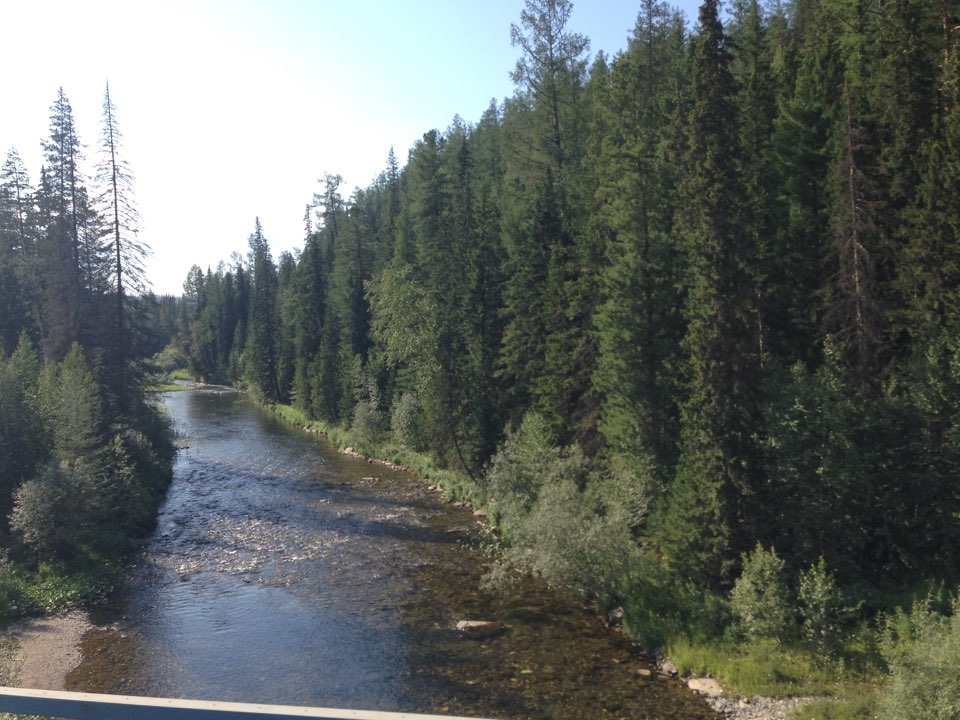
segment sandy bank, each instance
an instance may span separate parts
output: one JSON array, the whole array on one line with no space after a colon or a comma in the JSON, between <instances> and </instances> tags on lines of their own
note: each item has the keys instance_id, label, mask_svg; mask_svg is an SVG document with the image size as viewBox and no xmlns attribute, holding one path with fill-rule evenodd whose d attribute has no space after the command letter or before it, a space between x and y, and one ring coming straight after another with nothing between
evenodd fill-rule
<instances>
[{"instance_id":1,"label":"sandy bank","mask_svg":"<svg viewBox=\"0 0 960 720\"><path fill-rule=\"evenodd\" d=\"M1 631L6 640L0 677L4 683L14 686L35 689L64 690L67 675L82 661L80 643L84 635L92 626L86 612L77 610L64 615L28 619L13 624Z\"/></svg>"}]
</instances>

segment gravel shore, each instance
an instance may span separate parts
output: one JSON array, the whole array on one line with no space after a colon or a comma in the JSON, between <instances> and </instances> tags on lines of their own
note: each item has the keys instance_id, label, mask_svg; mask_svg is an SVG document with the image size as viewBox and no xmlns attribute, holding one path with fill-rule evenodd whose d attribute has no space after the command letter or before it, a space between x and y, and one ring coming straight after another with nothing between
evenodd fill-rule
<instances>
[{"instance_id":1,"label":"gravel shore","mask_svg":"<svg viewBox=\"0 0 960 720\"><path fill-rule=\"evenodd\" d=\"M80 643L84 635L92 626L85 611L74 611L64 615L28 619L14 623L2 631L6 640L0 673L4 682L13 686L33 689L64 690L67 675L78 666L82 658Z\"/></svg>"}]
</instances>

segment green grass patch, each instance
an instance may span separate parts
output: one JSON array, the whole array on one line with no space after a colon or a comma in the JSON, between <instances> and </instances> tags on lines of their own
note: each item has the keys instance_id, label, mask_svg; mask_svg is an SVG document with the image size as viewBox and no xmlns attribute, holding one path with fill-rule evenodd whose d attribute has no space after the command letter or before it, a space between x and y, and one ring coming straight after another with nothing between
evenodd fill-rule
<instances>
[{"instance_id":1,"label":"green grass patch","mask_svg":"<svg viewBox=\"0 0 960 720\"><path fill-rule=\"evenodd\" d=\"M668 655L681 674L714 676L729 693L745 696L759 695L781 697L805 696L846 697L854 688L871 679L879 669L868 675L845 657L831 658L820 657L803 648L790 646L767 640L745 643L726 641L694 643L680 639L669 644Z\"/></svg>"},{"instance_id":2,"label":"green grass patch","mask_svg":"<svg viewBox=\"0 0 960 720\"><path fill-rule=\"evenodd\" d=\"M0 616L11 616L59 613L101 601L109 595L123 577L125 569L120 563L102 563L88 570L71 570L58 565L42 563L34 569L26 568L10 562L4 562L0 568Z\"/></svg>"},{"instance_id":3,"label":"green grass patch","mask_svg":"<svg viewBox=\"0 0 960 720\"><path fill-rule=\"evenodd\" d=\"M834 700L827 700L815 702L804 706L795 711L791 716L791 720L872 720L877 717L876 688L864 685L858 685L848 690L845 695Z\"/></svg>"}]
</instances>

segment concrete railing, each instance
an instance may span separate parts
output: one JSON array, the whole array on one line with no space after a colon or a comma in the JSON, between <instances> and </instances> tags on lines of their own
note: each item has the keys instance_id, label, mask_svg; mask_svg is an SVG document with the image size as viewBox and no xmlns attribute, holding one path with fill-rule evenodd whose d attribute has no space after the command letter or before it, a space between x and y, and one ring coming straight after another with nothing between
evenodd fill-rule
<instances>
[{"instance_id":1,"label":"concrete railing","mask_svg":"<svg viewBox=\"0 0 960 720\"><path fill-rule=\"evenodd\" d=\"M0 712L82 720L168 720L175 718L186 720L301 720L306 719L321 720L469 720L450 716L309 707L204 701L38 690L0 687Z\"/></svg>"}]
</instances>

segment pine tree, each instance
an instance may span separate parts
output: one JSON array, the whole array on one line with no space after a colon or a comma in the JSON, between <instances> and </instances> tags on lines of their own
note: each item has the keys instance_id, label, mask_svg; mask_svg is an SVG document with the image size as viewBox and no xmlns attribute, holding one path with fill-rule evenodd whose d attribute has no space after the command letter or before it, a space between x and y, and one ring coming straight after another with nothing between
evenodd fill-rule
<instances>
[{"instance_id":1,"label":"pine tree","mask_svg":"<svg viewBox=\"0 0 960 720\"><path fill-rule=\"evenodd\" d=\"M511 76L518 87L518 97L507 108L504 126L512 133L517 201L508 216L510 278L505 293L507 322L500 368L505 383L514 387L508 412L515 423L532 402L564 440L590 433L594 421L593 404L588 402L594 356L589 333L596 296L596 251L586 231L584 200L586 180L581 173L588 117L585 91L587 38L566 28L573 5L565 0L527 0L518 25L511 25L511 41L523 51Z\"/></svg>"},{"instance_id":2,"label":"pine tree","mask_svg":"<svg viewBox=\"0 0 960 720\"><path fill-rule=\"evenodd\" d=\"M320 241L317 233L310 232L292 277L292 316L295 351L295 363L292 392L293 402L301 409L311 412L314 389L310 366L317 361L323 330L323 322L327 300L327 274L323 265Z\"/></svg>"},{"instance_id":3,"label":"pine tree","mask_svg":"<svg viewBox=\"0 0 960 720\"><path fill-rule=\"evenodd\" d=\"M767 275L768 293L767 325L771 352L788 364L800 360L812 366L819 364L825 300L822 293L823 261L829 227L828 196L824 191L830 172L830 138L832 121L841 98L843 67L838 50L839 24L824 13L815 11L819 3L795 2L793 22L797 33L798 54L796 76L787 96L779 97L777 114L774 124L772 169L778 191L774 207L774 231Z\"/></svg>"},{"instance_id":4,"label":"pine tree","mask_svg":"<svg viewBox=\"0 0 960 720\"><path fill-rule=\"evenodd\" d=\"M39 328L31 319L36 319L38 309L37 296L36 249L28 223L28 215L31 211L31 191L26 171L16 149L10 149L0 172L0 311L0 354L9 353L16 347L21 331L28 330L37 340Z\"/></svg>"},{"instance_id":5,"label":"pine tree","mask_svg":"<svg viewBox=\"0 0 960 720\"><path fill-rule=\"evenodd\" d=\"M50 137L44 144L47 164L38 189L38 203L43 223L42 233L39 244L40 255L43 259L43 275L46 292L47 326L46 354L56 362L64 357L72 344L81 338L80 316L82 307L81 252L81 240L80 231L85 202L85 196L79 175L78 163L80 146L75 130L72 109L61 87L51 111Z\"/></svg>"},{"instance_id":6,"label":"pine tree","mask_svg":"<svg viewBox=\"0 0 960 720\"><path fill-rule=\"evenodd\" d=\"M919 350L923 350L921 344L939 337L946 339L955 335L960 324L960 250L956 241L960 234L960 162L956 150L960 144L960 23L949 12L948 3L944 3L941 20L944 36L941 45L939 75L931 132L920 153L920 180L913 199L906 211L903 231L906 238L898 275L900 297L904 298L901 325L915 340Z\"/></svg>"},{"instance_id":7,"label":"pine tree","mask_svg":"<svg viewBox=\"0 0 960 720\"><path fill-rule=\"evenodd\" d=\"M675 191L674 163L668 151L679 58L671 41L676 20L665 4L647 0L643 4L628 51L614 61L609 87L601 101L606 120L596 162L598 179L596 220L610 236L602 282L604 302L595 316L600 355L593 383L603 398L600 429L611 452L636 460L651 461L663 481L675 462L677 413L674 371L682 328L677 291L681 261L673 234Z\"/></svg>"},{"instance_id":8,"label":"pine tree","mask_svg":"<svg viewBox=\"0 0 960 720\"><path fill-rule=\"evenodd\" d=\"M700 7L698 36L693 39L693 83L689 121L688 160L680 222L684 232L688 254L686 314L687 328L682 345L686 355L686 397L682 403L680 455L665 514L659 525L657 542L667 564L679 578L715 585L730 581L733 564L750 543L748 499L757 483L757 450L754 446L758 410L757 383L759 364L756 319L756 272L753 239L742 232L744 189L740 173L741 155L738 135L737 92L716 0L705 0Z\"/></svg>"},{"instance_id":9,"label":"pine tree","mask_svg":"<svg viewBox=\"0 0 960 720\"><path fill-rule=\"evenodd\" d=\"M840 38L844 64L844 73L833 133L834 156L832 169L830 223L825 259L826 277L824 292L826 303L825 330L835 338L845 357L851 380L861 386L876 385L887 354L884 293L882 285L887 281L883 268L890 250L886 203L879 180L879 151L874 108L870 106L869 85L875 56L868 47L868 9L865 0L848 5L844 4L837 11L845 31Z\"/></svg>"},{"instance_id":10,"label":"pine tree","mask_svg":"<svg viewBox=\"0 0 960 720\"><path fill-rule=\"evenodd\" d=\"M278 378L278 355L277 274L267 241L263 234L260 222L257 217L254 231L249 238L250 260L252 271L252 288L250 301L248 334L246 342L246 353L247 357L246 372L251 384L257 388L267 402L278 402L281 396Z\"/></svg>"},{"instance_id":11,"label":"pine tree","mask_svg":"<svg viewBox=\"0 0 960 720\"><path fill-rule=\"evenodd\" d=\"M139 215L133 198L133 177L122 155L122 137L116 117L116 109L111 99L108 83L104 93L100 154L95 180L101 188L98 200L99 211L106 221L108 230L107 246L110 252L110 280L115 302L112 326L109 377L111 394L121 412L126 406L126 397L132 353L131 333L135 328L134 308L136 298L146 292L146 282L144 261L149 249L138 239Z\"/></svg>"}]
</instances>

